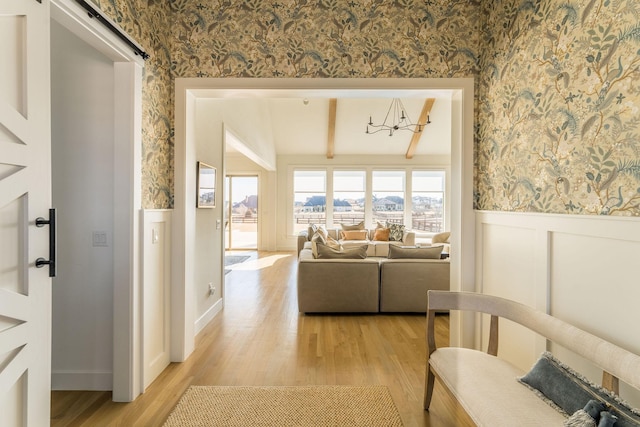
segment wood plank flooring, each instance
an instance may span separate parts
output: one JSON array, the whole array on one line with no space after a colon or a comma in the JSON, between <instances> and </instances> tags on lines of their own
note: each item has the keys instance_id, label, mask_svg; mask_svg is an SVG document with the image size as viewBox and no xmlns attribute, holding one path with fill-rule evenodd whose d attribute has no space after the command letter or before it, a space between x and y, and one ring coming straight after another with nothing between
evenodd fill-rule
<instances>
[{"instance_id":1,"label":"wood plank flooring","mask_svg":"<svg viewBox=\"0 0 640 427\"><path fill-rule=\"evenodd\" d=\"M141 396L131 403L113 403L110 392L52 392L51 426L160 426L189 385L358 385L379 384L388 386L406 426L454 427L474 425L455 401L437 383L430 412L422 410L426 354L425 331L425 315L303 315L298 313L296 299L296 253L250 252L252 259L232 266L232 272L226 275L226 304L223 310L197 337L195 351L186 362L171 364ZM437 315L438 345L448 343L448 316Z\"/></svg>"}]
</instances>

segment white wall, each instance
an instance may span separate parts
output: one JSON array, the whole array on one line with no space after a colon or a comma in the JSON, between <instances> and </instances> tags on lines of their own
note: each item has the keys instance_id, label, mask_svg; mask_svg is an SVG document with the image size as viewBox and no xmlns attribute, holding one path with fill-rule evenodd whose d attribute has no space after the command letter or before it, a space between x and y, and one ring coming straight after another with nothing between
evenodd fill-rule
<instances>
[{"instance_id":1,"label":"white wall","mask_svg":"<svg viewBox=\"0 0 640 427\"><path fill-rule=\"evenodd\" d=\"M223 264L223 231L222 227L223 211L224 160L223 133L221 115L215 108L209 109L198 101L196 112L195 124L196 128L196 148L195 153L197 161L202 161L216 168L216 203L215 208L195 209L195 236L194 269L196 312L196 321L220 304L222 296ZM209 283L216 288L216 292L212 295L209 290ZM196 169L196 164L188 165ZM217 228L217 223L222 224Z\"/></svg>"},{"instance_id":2,"label":"white wall","mask_svg":"<svg viewBox=\"0 0 640 427\"><path fill-rule=\"evenodd\" d=\"M640 251L640 222L635 218L532 214L497 212L478 212L476 218L476 282L478 291L512 299L549 313L640 355L640 340L636 325L640 324L640 312L637 307L640 296L638 255ZM546 341L518 326L501 324L499 356L511 361L524 370L528 370L546 347ZM564 361L584 374L594 382L600 383L602 373L579 358L556 346L550 348ZM640 394L632 392L621 383L621 395L636 407L640 407ZM483 321L482 348L486 348L486 322Z\"/></svg>"},{"instance_id":3,"label":"white wall","mask_svg":"<svg viewBox=\"0 0 640 427\"><path fill-rule=\"evenodd\" d=\"M52 148L53 206L57 208L58 230L58 277L53 280L52 375L52 388L59 389L109 390L112 386L113 342L113 173L113 128L114 114L113 91L113 62L77 38L53 20L51 24L52 74ZM94 231L105 232L106 246L93 246L92 235Z\"/></svg>"},{"instance_id":4,"label":"white wall","mask_svg":"<svg viewBox=\"0 0 640 427\"><path fill-rule=\"evenodd\" d=\"M226 172L224 138L225 129L231 131L261 163L264 167L255 165L255 170L275 169L275 150L273 144L269 112L265 99L197 99L196 104L195 131L196 149L196 160L205 162L217 168L217 178L216 205L215 209L195 209L195 253L194 266L195 294L197 311L195 318L198 331L221 307L222 283L224 279L223 258L223 227L217 228L217 221L223 226L224 177ZM271 212L270 205L265 202L263 216L264 224L269 224ZM268 172L261 181L261 188L270 189ZM210 282L216 290L212 296L209 291ZM272 244L266 243L266 248L273 248Z\"/></svg>"}]
</instances>

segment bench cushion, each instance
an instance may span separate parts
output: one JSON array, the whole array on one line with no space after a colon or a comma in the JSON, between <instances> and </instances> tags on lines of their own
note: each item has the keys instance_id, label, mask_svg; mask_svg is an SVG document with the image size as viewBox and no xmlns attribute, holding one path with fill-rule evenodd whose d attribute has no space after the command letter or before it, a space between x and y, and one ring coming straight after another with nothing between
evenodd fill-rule
<instances>
[{"instance_id":1,"label":"bench cushion","mask_svg":"<svg viewBox=\"0 0 640 427\"><path fill-rule=\"evenodd\" d=\"M503 360L480 351L462 348L445 347L437 349L429 358L430 367L439 379L454 396L477 426L507 427L520 426L561 426L566 417L549 405L528 388L517 380L524 372Z\"/></svg>"}]
</instances>

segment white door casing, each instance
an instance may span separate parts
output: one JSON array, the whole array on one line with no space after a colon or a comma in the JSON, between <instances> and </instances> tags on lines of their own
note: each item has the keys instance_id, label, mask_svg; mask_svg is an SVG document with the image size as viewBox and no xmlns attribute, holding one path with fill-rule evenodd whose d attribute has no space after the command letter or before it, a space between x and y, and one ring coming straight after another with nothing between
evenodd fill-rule
<instances>
[{"instance_id":1,"label":"white door casing","mask_svg":"<svg viewBox=\"0 0 640 427\"><path fill-rule=\"evenodd\" d=\"M50 402L51 306L51 280L48 275L48 268L35 268L35 259L42 258L49 259L49 227L36 227L35 222L39 216L47 219L51 201L49 49L49 2L0 0L0 412L3 426L49 426Z\"/></svg>"}]
</instances>

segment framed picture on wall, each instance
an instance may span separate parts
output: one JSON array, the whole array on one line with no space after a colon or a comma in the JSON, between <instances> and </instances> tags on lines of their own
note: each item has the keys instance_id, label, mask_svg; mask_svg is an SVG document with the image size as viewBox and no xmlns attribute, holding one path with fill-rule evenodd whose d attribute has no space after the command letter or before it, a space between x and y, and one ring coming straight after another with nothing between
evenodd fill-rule
<instances>
[{"instance_id":1,"label":"framed picture on wall","mask_svg":"<svg viewBox=\"0 0 640 427\"><path fill-rule=\"evenodd\" d=\"M197 162L197 181L196 185L197 191L197 208L215 208L216 194L216 168L203 162Z\"/></svg>"}]
</instances>

